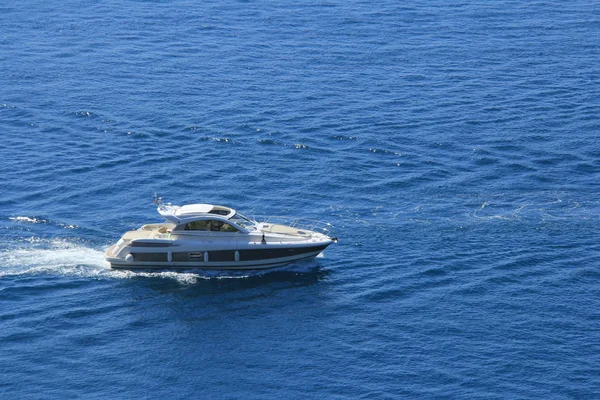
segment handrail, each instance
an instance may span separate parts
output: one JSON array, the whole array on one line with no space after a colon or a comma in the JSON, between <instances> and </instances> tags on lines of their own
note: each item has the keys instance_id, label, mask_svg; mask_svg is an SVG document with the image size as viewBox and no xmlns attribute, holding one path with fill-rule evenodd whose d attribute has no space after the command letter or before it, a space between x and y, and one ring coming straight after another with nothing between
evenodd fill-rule
<instances>
[{"instance_id":1,"label":"handrail","mask_svg":"<svg viewBox=\"0 0 600 400\"><path fill-rule=\"evenodd\" d=\"M317 220L284 216L270 216L265 219L260 218L256 218L257 221L266 224L278 224L288 226L300 230L305 230L324 234L327 236L332 236L334 228L332 224Z\"/></svg>"}]
</instances>

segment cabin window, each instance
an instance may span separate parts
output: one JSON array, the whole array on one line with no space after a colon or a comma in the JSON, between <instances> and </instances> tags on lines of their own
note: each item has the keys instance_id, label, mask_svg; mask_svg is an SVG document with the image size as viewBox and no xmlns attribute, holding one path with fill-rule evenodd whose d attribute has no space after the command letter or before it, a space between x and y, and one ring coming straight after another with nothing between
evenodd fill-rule
<instances>
[{"instance_id":1,"label":"cabin window","mask_svg":"<svg viewBox=\"0 0 600 400\"><path fill-rule=\"evenodd\" d=\"M195 221L187 223L184 229L187 230L201 231L205 231L210 230L209 225L210 221L204 220L198 220L200 221Z\"/></svg>"},{"instance_id":2,"label":"cabin window","mask_svg":"<svg viewBox=\"0 0 600 400\"><path fill-rule=\"evenodd\" d=\"M238 232L238 229L227 223L224 223L224 221L219 229L222 232Z\"/></svg>"},{"instance_id":3,"label":"cabin window","mask_svg":"<svg viewBox=\"0 0 600 400\"><path fill-rule=\"evenodd\" d=\"M227 223L221 221L215 220L201 220L197 221L193 221L186 224L184 230L202 231L206 231L229 232L238 232L238 229Z\"/></svg>"}]
</instances>

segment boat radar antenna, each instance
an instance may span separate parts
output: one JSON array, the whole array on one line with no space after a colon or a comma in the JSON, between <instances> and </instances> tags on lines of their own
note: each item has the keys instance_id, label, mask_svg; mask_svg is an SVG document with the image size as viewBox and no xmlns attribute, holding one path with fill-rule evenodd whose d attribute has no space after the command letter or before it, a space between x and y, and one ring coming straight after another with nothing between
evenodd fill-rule
<instances>
[{"instance_id":1,"label":"boat radar antenna","mask_svg":"<svg viewBox=\"0 0 600 400\"><path fill-rule=\"evenodd\" d=\"M158 194L156 193L154 193L154 204L159 206L159 207L163 205L163 198L158 196Z\"/></svg>"}]
</instances>

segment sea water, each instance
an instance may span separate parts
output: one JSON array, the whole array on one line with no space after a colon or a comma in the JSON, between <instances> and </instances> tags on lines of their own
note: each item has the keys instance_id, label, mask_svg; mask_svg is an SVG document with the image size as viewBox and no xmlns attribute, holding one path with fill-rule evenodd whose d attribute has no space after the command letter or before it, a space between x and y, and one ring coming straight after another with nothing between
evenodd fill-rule
<instances>
[{"instance_id":1,"label":"sea water","mask_svg":"<svg viewBox=\"0 0 600 400\"><path fill-rule=\"evenodd\" d=\"M371 398L591 399L600 397L600 186L600 3L576 0L571 2L313 1L39 1L3 1L0 12L0 396L7 399L72 398L348 399ZM155 191L175 204L208 203L228 205L250 215L286 215L332 222L340 241L313 261L260 272L187 271L183 273L112 271L102 255L124 232L161 219L151 202Z\"/></svg>"}]
</instances>

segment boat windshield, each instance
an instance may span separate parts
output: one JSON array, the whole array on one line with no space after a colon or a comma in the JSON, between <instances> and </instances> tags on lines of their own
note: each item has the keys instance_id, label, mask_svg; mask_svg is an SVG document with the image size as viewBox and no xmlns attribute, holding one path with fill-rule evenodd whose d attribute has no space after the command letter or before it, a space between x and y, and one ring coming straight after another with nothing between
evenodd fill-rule
<instances>
[{"instance_id":1,"label":"boat windshield","mask_svg":"<svg viewBox=\"0 0 600 400\"><path fill-rule=\"evenodd\" d=\"M233 222L249 231L253 231L256 230L255 224L257 224L253 220L241 214L236 212L229 220Z\"/></svg>"}]
</instances>

